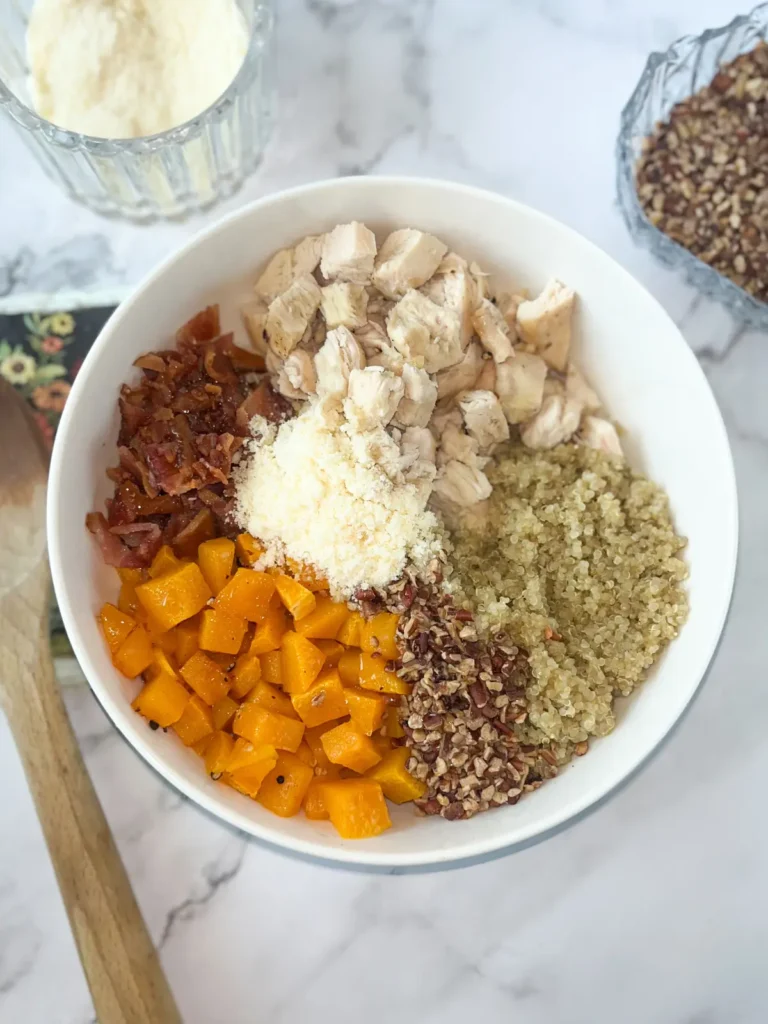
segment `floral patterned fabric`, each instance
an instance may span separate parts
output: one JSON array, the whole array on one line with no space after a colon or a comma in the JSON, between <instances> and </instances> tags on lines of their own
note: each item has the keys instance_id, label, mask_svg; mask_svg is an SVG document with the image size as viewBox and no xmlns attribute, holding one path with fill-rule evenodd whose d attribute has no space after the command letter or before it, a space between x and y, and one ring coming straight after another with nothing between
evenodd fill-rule
<instances>
[{"instance_id":1,"label":"floral patterned fabric","mask_svg":"<svg viewBox=\"0 0 768 1024\"><path fill-rule=\"evenodd\" d=\"M0 315L0 376L10 383L30 404L35 419L48 445L52 445L56 429L73 381L90 346L113 311L113 306L70 311L64 311L46 315L32 312L20 315ZM51 613L52 648L55 655L71 654L55 603Z\"/></svg>"}]
</instances>

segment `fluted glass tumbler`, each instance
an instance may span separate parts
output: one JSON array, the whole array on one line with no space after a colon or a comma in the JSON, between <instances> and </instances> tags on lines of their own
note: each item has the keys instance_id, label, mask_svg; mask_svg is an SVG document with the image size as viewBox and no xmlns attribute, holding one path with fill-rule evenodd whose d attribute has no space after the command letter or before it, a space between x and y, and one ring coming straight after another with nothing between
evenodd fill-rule
<instances>
[{"instance_id":1,"label":"fluted glass tumbler","mask_svg":"<svg viewBox=\"0 0 768 1024\"><path fill-rule=\"evenodd\" d=\"M247 53L234 80L216 102L191 120L160 134L132 139L104 139L64 130L36 114L31 103L25 41L27 19L34 0L0 0L0 106L46 172L77 200L101 214L119 216L141 221L181 217L207 208L235 191L261 160L271 129L273 110L272 67L273 18L269 3L237 0L250 31Z\"/></svg>"}]
</instances>

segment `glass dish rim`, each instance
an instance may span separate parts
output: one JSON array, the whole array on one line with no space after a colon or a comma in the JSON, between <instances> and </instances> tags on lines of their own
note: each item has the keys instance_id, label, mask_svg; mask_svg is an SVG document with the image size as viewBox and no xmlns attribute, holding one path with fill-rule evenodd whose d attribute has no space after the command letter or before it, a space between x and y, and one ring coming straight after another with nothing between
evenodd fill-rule
<instances>
[{"instance_id":1,"label":"glass dish rim","mask_svg":"<svg viewBox=\"0 0 768 1024\"><path fill-rule=\"evenodd\" d=\"M764 32L768 30L768 0L762 0L748 12L737 15L727 23L695 34L687 34L675 40L663 51L653 51L648 57L638 81L621 111L619 131L615 147L616 165L616 196L623 220L633 240L650 251L652 255L666 265L683 271L689 283L700 292L724 305L738 318L753 326L768 327L768 302L761 301L679 243L673 240L651 222L640 204L635 181L636 158L633 149L633 139L639 134L635 129L639 114L645 105L651 84L659 67L679 60L681 52L701 48L713 40L730 35L747 25L753 25Z\"/></svg>"},{"instance_id":2,"label":"glass dish rim","mask_svg":"<svg viewBox=\"0 0 768 1024\"><path fill-rule=\"evenodd\" d=\"M69 130L61 127L43 117L16 96L0 77L0 109L5 109L13 120L23 128L44 135L49 142L64 149L72 150L81 149L99 156L108 156L118 152L140 154L154 151L163 143L183 143L201 134L208 122L224 114L231 105L233 95L239 92L242 86L250 84L258 70L260 60L274 29L274 14L268 3L261 2L254 4L254 19L245 55L236 75L224 91L207 107L192 118L163 132L143 136L112 139Z\"/></svg>"}]
</instances>

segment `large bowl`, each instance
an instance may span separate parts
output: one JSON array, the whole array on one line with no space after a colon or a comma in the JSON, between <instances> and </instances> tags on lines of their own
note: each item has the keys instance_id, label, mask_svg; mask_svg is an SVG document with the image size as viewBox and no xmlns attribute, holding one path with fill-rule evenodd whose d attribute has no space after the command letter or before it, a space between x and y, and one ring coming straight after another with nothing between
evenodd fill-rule
<instances>
[{"instance_id":1,"label":"large bowl","mask_svg":"<svg viewBox=\"0 0 768 1024\"><path fill-rule=\"evenodd\" d=\"M737 554L737 502L733 466L723 421L703 373L673 322L653 298L614 261L576 233L544 215L498 195L444 182L391 178L348 178L298 188L252 203L196 237L156 269L119 308L102 331L79 372L58 430L50 474L48 517L51 567L59 606L76 655L96 696L127 740L167 780L211 813L252 835L292 851L334 861L369 866L441 865L520 845L560 827L614 790L655 750L689 704L713 656L729 607ZM622 704L613 734L592 744L590 752L521 803L461 822L417 817L409 806L394 809L392 830L365 842L342 841L328 823L274 817L258 804L207 778L199 758L173 735L153 730L129 707L138 685L115 672L94 616L102 603L116 597L116 580L84 526L86 512L101 505L110 488L104 472L115 460L118 388L137 376L131 362L143 351L166 347L179 325L208 302L221 301L224 325L237 325L236 299L270 254L304 236L353 219L363 220L378 232L409 224L432 231L461 253L535 291L553 274L574 287L580 296L576 344L579 359L615 417L626 427L631 461L667 489L678 530L688 537L690 619L636 696Z\"/></svg>"}]
</instances>

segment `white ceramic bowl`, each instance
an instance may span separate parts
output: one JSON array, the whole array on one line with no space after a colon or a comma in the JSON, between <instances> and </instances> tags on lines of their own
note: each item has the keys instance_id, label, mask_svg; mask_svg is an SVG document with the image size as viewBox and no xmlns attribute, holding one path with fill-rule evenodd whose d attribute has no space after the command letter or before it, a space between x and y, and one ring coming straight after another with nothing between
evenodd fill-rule
<instances>
[{"instance_id":1,"label":"white ceramic bowl","mask_svg":"<svg viewBox=\"0 0 768 1024\"><path fill-rule=\"evenodd\" d=\"M702 370L674 324L654 299L619 265L582 237L546 216L500 196L449 183L409 179L363 178L336 180L295 189L248 205L198 236L157 268L116 311L94 344L79 373L60 425L51 467L48 515L51 566L58 602L75 653L99 701L127 740L168 781L209 811L246 832L290 850L335 861L371 866L443 864L513 847L557 828L600 800L631 774L666 736L695 693L713 656L729 607L737 554L737 500L732 462L723 422ZM220 300L226 328L238 323L235 300L255 271L272 253L304 236L355 218L379 232L408 224L433 232L457 251L535 291L554 274L579 292L577 350L579 359L610 410L628 431L630 459L668 491L678 531L688 537L690 619L636 696L623 704L614 733L592 744L590 752L521 803L461 822L416 817L408 806L394 810L392 829L371 841L342 842L328 823L274 817L258 804L207 778L199 758L171 733L152 732L129 704L138 687L115 672L94 617L102 602L116 598L116 578L83 525L87 511L100 507L109 490L104 470L115 461L118 387L137 375L130 364L142 352L166 346L180 324L206 304Z\"/></svg>"}]
</instances>

